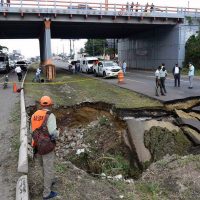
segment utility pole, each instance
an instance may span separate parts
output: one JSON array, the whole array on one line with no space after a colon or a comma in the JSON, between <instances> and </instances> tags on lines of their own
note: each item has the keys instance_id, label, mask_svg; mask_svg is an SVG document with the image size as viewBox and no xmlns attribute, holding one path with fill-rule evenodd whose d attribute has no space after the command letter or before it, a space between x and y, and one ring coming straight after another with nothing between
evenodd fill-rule
<instances>
[{"instance_id":1,"label":"utility pole","mask_svg":"<svg viewBox=\"0 0 200 200\"><path fill-rule=\"evenodd\" d=\"M71 42L71 38L70 41L70 59L72 55L72 51Z\"/></svg>"},{"instance_id":2,"label":"utility pole","mask_svg":"<svg viewBox=\"0 0 200 200\"><path fill-rule=\"evenodd\" d=\"M114 59L115 57L116 51L115 40L114 38Z\"/></svg>"},{"instance_id":3,"label":"utility pole","mask_svg":"<svg viewBox=\"0 0 200 200\"><path fill-rule=\"evenodd\" d=\"M108 10L108 0L105 0L105 10Z\"/></svg>"},{"instance_id":4,"label":"utility pole","mask_svg":"<svg viewBox=\"0 0 200 200\"><path fill-rule=\"evenodd\" d=\"M92 45L93 55L94 57L94 39L92 39Z\"/></svg>"}]
</instances>

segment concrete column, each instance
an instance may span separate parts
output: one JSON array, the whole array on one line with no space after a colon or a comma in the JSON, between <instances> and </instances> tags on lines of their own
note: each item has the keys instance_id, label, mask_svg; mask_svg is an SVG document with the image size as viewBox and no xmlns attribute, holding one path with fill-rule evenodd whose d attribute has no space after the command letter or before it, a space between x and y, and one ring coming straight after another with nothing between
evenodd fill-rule
<instances>
[{"instance_id":1,"label":"concrete column","mask_svg":"<svg viewBox=\"0 0 200 200\"><path fill-rule=\"evenodd\" d=\"M51 21L48 19L47 18L44 22L45 26L44 35L44 64L52 64L52 60L51 47L51 32L50 27Z\"/></svg>"},{"instance_id":2,"label":"concrete column","mask_svg":"<svg viewBox=\"0 0 200 200\"><path fill-rule=\"evenodd\" d=\"M55 65L53 65L52 61L51 44L51 32L50 28L51 22L49 18L46 18L44 22L45 27L44 32L43 39L44 37L43 43L44 47L42 48L41 46L42 54L40 55L44 55L44 60L43 65L45 65L45 73L48 80L51 81L54 79L55 79Z\"/></svg>"}]
</instances>

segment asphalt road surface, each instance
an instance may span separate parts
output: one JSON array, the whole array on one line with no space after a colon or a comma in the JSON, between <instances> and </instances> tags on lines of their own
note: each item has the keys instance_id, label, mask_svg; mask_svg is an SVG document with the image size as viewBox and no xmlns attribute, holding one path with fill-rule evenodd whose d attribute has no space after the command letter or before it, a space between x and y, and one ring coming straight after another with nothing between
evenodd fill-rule
<instances>
[{"instance_id":1,"label":"asphalt road surface","mask_svg":"<svg viewBox=\"0 0 200 200\"><path fill-rule=\"evenodd\" d=\"M8 88L4 89L2 83L4 79L4 74L0 74L0 129L0 199L3 200L14 200L15 198L15 189L17 181L18 176L17 171L17 159L13 152L11 142L12 138L16 132L17 131L13 130L11 116L15 108L16 104L17 103L18 103L20 99L19 94L13 92L12 88L12 84L8 84ZM10 73L9 76L9 81L16 81L17 77L15 73ZM15 159L12 159L14 155Z\"/></svg>"},{"instance_id":2,"label":"asphalt road surface","mask_svg":"<svg viewBox=\"0 0 200 200\"><path fill-rule=\"evenodd\" d=\"M169 74L167 78L165 83L167 92L166 96L155 96L155 80L154 71L144 71L134 70L126 73L124 80L125 84L118 84L118 79L116 78L107 78L105 79L101 77L96 78L105 81L111 84L117 85L120 87L132 90L134 91L159 100L163 102L165 102L178 99L182 99L190 97L199 97L200 95L200 77L195 77L194 80L193 89L188 89L189 84L188 77L189 76L181 76L181 80L180 87L174 87L174 79L172 75L173 74ZM66 63L61 61L55 61L56 68L57 67L67 70L66 69ZM84 73L83 76L88 76L93 77L93 74L89 74L89 75Z\"/></svg>"}]
</instances>

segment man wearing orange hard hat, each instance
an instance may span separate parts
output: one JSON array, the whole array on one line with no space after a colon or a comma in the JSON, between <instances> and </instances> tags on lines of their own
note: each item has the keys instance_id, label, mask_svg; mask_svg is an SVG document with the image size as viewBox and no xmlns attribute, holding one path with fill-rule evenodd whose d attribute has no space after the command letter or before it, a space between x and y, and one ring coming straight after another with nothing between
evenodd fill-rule
<instances>
[{"instance_id":1,"label":"man wearing orange hard hat","mask_svg":"<svg viewBox=\"0 0 200 200\"><path fill-rule=\"evenodd\" d=\"M52 191L52 185L55 184L54 165L55 153L54 151L56 143L56 140L59 135L59 130L57 129L56 118L55 116L50 110L53 104L53 103L52 99L48 96L44 96L40 99L40 103L41 109L38 110L32 115L31 120L32 143L32 146L34 149L35 154L41 157L43 169L44 182L43 199L49 199L53 198L57 196L56 192Z\"/></svg>"}]
</instances>

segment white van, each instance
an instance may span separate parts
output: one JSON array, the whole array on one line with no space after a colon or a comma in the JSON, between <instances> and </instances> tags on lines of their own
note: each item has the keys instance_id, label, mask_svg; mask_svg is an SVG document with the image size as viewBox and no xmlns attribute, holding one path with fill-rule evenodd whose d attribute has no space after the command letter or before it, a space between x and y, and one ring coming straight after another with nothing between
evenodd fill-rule
<instances>
[{"instance_id":1,"label":"white van","mask_svg":"<svg viewBox=\"0 0 200 200\"><path fill-rule=\"evenodd\" d=\"M93 73L93 68L96 63L97 63L98 59L97 57L85 57L81 59L80 62L80 71L83 72L89 73Z\"/></svg>"}]
</instances>

